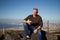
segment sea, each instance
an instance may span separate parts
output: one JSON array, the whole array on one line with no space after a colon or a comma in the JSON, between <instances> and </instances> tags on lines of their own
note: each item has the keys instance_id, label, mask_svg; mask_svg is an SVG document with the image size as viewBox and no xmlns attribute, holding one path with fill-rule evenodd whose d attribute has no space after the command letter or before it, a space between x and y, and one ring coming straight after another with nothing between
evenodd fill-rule
<instances>
[{"instance_id":1,"label":"sea","mask_svg":"<svg viewBox=\"0 0 60 40\"><path fill-rule=\"evenodd\" d=\"M23 27L23 25L22 20L18 20L12 19L0 19L0 29L3 28L14 28Z\"/></svg>"}]
</instances>

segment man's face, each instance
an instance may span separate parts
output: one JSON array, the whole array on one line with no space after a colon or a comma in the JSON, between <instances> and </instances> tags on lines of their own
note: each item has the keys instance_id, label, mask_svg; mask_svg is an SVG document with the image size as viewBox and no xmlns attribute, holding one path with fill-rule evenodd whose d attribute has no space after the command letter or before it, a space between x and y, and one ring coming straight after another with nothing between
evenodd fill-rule
<instances>
[{"instance_id":1,"label":"man's face","mask_svg":"<svg viewBox=\"0 0 60 40\"><path fill-rule=\"evenodd\" d=\"M38 14L36 10L33 10L32 13L33 15L37 15Z\"/></svg>"}]
</instances>

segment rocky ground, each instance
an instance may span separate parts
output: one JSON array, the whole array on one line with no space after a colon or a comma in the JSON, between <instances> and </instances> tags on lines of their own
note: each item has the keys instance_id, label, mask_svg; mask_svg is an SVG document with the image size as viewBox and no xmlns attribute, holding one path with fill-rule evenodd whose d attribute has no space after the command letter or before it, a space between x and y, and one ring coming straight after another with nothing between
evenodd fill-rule
<instances>
[{"instance_id":1,"label":"rocky ground","mask_svg":"<svg viewBox=\"0 0 60 40\"><path fill-rule=\"evenodd\" d=\"M24 39L24 35L23 31L7 31L9 32L5 32L5 34L0 36L0 40L26 40ZM43 40L60 40L60 39L57 39L57 36L51 33L46 33L43 31L42 30ZM31 39L27 39L30 40L37 40L37 35L36 34L32 34Z\"/></svg>"}]
</instances>

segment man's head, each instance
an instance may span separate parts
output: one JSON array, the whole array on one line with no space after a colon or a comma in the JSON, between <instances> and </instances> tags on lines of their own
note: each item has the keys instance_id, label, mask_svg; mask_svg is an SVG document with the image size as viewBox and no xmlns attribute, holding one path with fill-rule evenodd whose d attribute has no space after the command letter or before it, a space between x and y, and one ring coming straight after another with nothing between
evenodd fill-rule
<instances>
[{"instance_id":1,"label":"man's head","mask_svg":"<svg viewBox=\"0 0 60 40\"><path fill-rule=\"evenodd\" d=\"M37 8L33 8L32 13L33 15L37 15L38 13L38 9Z\"/></svg>"}]
</instances>

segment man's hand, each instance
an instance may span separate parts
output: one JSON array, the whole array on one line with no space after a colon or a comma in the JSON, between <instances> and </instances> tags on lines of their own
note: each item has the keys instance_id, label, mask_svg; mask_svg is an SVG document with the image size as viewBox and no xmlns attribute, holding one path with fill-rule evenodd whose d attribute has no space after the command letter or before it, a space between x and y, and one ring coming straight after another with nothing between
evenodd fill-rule
<instances>
[{"instance_id":1,"label":"man's hand","mask_svg":"<svg viewBox=\"0 0 60 40\"><path fill-rule=\"evenodd\" d=\"M28 22L26 23L31 24L31 21L29 20L26 21Z\"/></svg>"},{"instance_id":2,"label":"man's hand","mask_svg":"<svg viewBox=\"0 0 60 40\"><path fill-rule=\"evenodd\" d=\"M41 30L41 26L38 26L34 31L35 35L37 33L40 28Z\"/></svg>"},{"instance_id":3,"label":"man's hand","mask_svg":"<svg viewBox=\"0 0 60 40\"><path fill-rule=\"evenodd\" d=\"M35 35L36 34L38 30L36 28L34 31Z\"/></svg>"}]
</instances>

